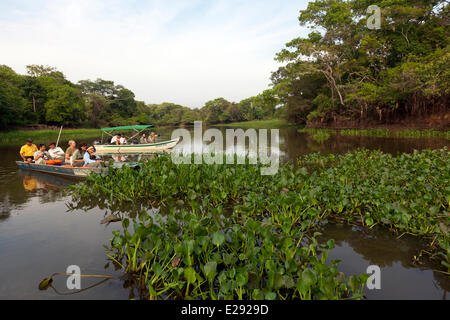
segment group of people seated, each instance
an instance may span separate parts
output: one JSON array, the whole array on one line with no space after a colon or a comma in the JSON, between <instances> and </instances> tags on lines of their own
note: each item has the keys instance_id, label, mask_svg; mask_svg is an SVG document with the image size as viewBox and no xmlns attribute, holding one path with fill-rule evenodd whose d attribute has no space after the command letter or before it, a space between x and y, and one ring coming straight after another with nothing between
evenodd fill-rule
<instances>
[{"instance_id":1,"label":"group of people seated","mask_svg":"<svg viewBox=\"0 0 450 320\"><path fill-rule=\"evenodd\" d=\"M133 138L131 142L131 144L141 144L156 143L157 141L158 135L155 134L155 132L151 132L148 137L145 133L142 134L140 139L138 142L137 138ZM124 135L120 133L118 133L111 138L110 143L111 144L119 145L123 145L128 144L128 143Z\"/></svg>"},{"instance_id":2,"label":"group of people seated","mask_svg":"<svg viewBox=\"0 0 450 320\"><path fill-rule=\"evenodd\" d=\"M56 146L56 142L50 142L48 145L48 151L45 144L39 144L39 148L34 144L31 139L27 139L26 144L22 146L19 153L24 162L40 164L47 164L47 161L52 160L58 160L74 167L100 167L103 161L100 157L95 154L95 149L93 146L89 146L83 142L78 145L78 148L75 140L70 140L68 147L65 152L60 147Z\"/></svg>"},{"instance_id":3,"label":"group of people seated","mask_svg":"<svg viewBox=\"0 0 450 320\"><path fill-rule=\"evenodd\" d=\"M155 132L151 132L151 134L147 137L145 133L142 134L140 139L139 142L140 144L155 143L157 142L158 135L155 134Z\"/></svg>"},{"instance_id":4,"label":"group of people seated","mask_svg":"<svg viewBox=\"0 0 450 320\"><path fill-rule=\"evenodd\" d=\"M110 142L111 144L122 145L127 144L127 141L125 137L120 133L119 133L112 137Z\"/></svg>"}]
</instances>

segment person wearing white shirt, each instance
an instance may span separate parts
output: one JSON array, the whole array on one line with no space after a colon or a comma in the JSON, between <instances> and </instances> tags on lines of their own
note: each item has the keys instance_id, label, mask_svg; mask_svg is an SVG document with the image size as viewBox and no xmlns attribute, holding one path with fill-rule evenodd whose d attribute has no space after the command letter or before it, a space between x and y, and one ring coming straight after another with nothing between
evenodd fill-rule
<instances>
[{"instance_id":1,"label":"person wearing white shirt","mask_svg":"<svg viewBox=\"0 0 450 320\"><path fill-rule=\"evenodd\" d=\"M118 144L118 142L120 138L119 136L121 135L119 134L116 135L111 138L111 139L110 143L113 144Z\"/></svg>"},{"instance_id":2,"label":"person wearing white shirt","mask_svg":"<svg viewBox=\"0 0 450 320\"><path fill-rule=\"evenodd\" d=\"M50 142L49 144L49 148L48 153L49 153L52 160L59 160L64 161L65 159L65 153L60 147L56 147L56 143L54 142Z\"/></svg>"},{"instance_id":3,"label":"person wearing white shirt","mask_svg":"<svg viewBox=\"0 0 450 320\"><path fill-rule=\"evenodd\" d=\"M117 135L113 136L111 140L111 144L122 145L122 144L126 144L127 142L125 138L122 134L118 133Z\"/></svg>"}]
</instances>

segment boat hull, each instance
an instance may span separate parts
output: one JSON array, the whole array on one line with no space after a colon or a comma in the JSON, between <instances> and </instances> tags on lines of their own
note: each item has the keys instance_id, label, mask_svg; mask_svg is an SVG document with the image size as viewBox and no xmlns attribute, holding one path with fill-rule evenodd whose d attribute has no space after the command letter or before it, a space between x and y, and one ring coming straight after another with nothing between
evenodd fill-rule
<instances>
[{"instance_id":1,"label":"boat hull","mask_svg":"<svg viewBox=\"0 0 450 320\"><path fill-rule=\"evenodd\" d=\"M21 161L15 161L19 168L26 170L30 170L38 172L68 177L79 178L85 178L93 172L100 174L107 174L108 168L85 168L69 167L65 167L54 165L41 164L29 163Z\"/></svg>"},{"instance_id":2,"label":"boat hull","mask_svg":"<svg viewBox=\"0 0 450 320\"><path fill-rule=\"evenodd\" d=\"M99 154L137 154L154 153L158 153L170 150L174 148L179 142L180 138L175 139L151 144L146 144L124 145L95 145L96 153Z\"/></svg>"}]
</instances>

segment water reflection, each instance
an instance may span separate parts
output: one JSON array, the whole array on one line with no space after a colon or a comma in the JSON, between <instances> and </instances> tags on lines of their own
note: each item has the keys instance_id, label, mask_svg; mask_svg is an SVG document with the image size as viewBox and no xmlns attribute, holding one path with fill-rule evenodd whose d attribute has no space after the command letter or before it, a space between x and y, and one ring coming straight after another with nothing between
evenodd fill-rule
<instances>
[{"instance_id":1,"label":"water reflection","mask_svg":"<svg viewBox=\"0 0 450 320\"><path fill-rule=\"evenodd\" d=\"M42 190L46 191L55 190L60 190L60 188L68 185L73 183L73 180L67 179L57 176L26 170L19 169L19 173L22 177L23 186L25 190L30 191L35 191Z\"/></svg>"},{"instance_id":2,"label":"water reflection","mask_svg":"<svg viewBox=\"0 0 450 320\"><path fill-rule=\"evenodd\" d=\"M413 259L425 244L418 238L406 235L400 238L395 234L383 229L368 230L363 228L336 224L326 225L321 231L323 240L334 238L336 247L330 251L329 260L342 260L339 264L341 270L346 274L366 273L368 265L378 265L381 270L381 290L365 290L365 295L370 299L449 299L448 292L450 288L450 278L443 273L435 270L440 268L438 262L422 259L422 264L418 264Z\"/></svg>"},{"instance_id":3,"label":"water reflection","mask_svg":"<svg viewBox=\"0 0 450 320\"><path fill-rule=\"evenodd\" d=\"M123 275L118 266L107 259L103 245L108 244L112 231L121 229L121 222L100 224L110 213L121 217L135 217L143 210L164 213L165 208L153 208L152 203L137 202L129 203L95 198L82 202L65 196L64 187L75 182L57 176L18 170L15 162L18 158L19 147L0 147L0 262L0 275L20 275L20 277L4 277L0 289L0 298L63 298L50 291L40 292L37 288L38 281L54 272L63 272L68 265L79 264L85 274L107 274L116 277L99 286L69 298L115 298L124 299L136 297L133 286ZM394 299L403 298L448 299L447 292L450 286L448 276L432 270L438 268L433 265L416 265L411 262L422 244L417 239L408 237L398 239L388 232L367 232L357 229L329 226L324 229L325 237L336 239L336 247L330 254L330 259L341 259L341 270L349 275L363 273L369 264L378 264L382 269L382 290L365 292L369 299ZM300 133L294 128L282 128L280 132L280 161L294 160L300 155L312 152L331 153L343 153L356 148L378 149L388 153L409 152L417 149L450 147L450 141L442 139L414 139L359 137L345 137L332 134L327 141L316 141L309 133ZM115 156L114 161L121 163L140 160L138 156ZM161 141L170 139L173 128L164 128L159 131ZM64 288L65 279L55 280L55 287ZM225 135L226 128L220 127L220 131ZM194 128L187 128L193 134Z\"/></svg>"},{"instance_id":4,"label":"water reflection","mask_svg":"<svg viewBox=\"0 0 450 320\"><path fill-rule=\"evenodd\" d=\"M318 141L314 139L313 134L304 132L300 132L295 128L281 128L279 131L279 149L278 151L281 161L295 161L299 156L315 152L319 152L323 154L328 154L333 153L338 154L342 154L355 149L364 148L374 150L380 150L386 153L390 153L395 155L403 152L410 153L415 150L430 149L437 149L445 147L450 147L450 141L445 139L423 138L374 137L342 136L339 134L331 133L329 139L322 141ZM245 149L226 145L226 127L211 127L219 130L224 138L223 141L223 147L224 153L229 153L233 150L239 156L247 156L249 151L249 143L247 138ZM203 141L201 149L197 144L198 142L193 139L194 135L194 127L185 128L190 132L192 147L185 150L190 151L202 149L206 151L210 150L209 143ZM172 128L163 128L160 133L163 141L171 138ZM270 137L268 140L268 147L270 147Z\"/></svg>"}]
</instances>

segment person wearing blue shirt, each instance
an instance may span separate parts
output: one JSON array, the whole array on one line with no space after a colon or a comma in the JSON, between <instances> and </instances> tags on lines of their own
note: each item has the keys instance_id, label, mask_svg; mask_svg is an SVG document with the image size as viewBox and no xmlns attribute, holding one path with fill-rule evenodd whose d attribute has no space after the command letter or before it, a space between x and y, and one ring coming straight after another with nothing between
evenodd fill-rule
<instances>
[{"instance_id":1,"label":"person wearing blue shirt","mask_svg":"<svg viewBox=\"0 0 450 320\"><path fill-rule=\"evenodd\" d=\"M102 159L95 155L93 146L90 146L86 151L86 152L83 157L85 167L100 167L101 165Z\"/></svg>"}]
</instances>

